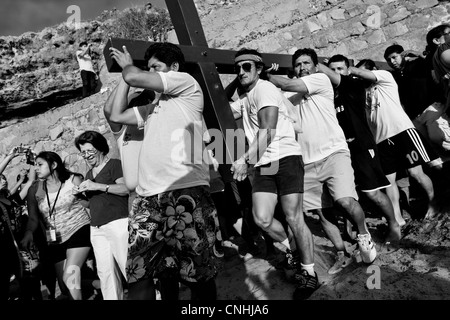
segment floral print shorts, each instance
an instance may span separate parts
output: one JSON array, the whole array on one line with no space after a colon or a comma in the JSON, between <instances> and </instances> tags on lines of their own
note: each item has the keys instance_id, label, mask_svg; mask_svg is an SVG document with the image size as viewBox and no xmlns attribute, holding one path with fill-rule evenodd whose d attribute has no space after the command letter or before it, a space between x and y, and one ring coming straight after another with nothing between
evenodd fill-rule
<instances>
[{"instance_id":1,"label":"floral print shorts","mask_svg":"<svg viewBox=\"0 0 450 320\"><path fill-rule=\"evenodd\" d=\"M198 186L190 188L169 191L156 195L147 197L137 196L133 202L129 217L129 243L127 267L127 279L130 284L144 279L169 277L176 278L191 282L207 281L215 276L220 263L213 253L213 247L216 240L220 235L216 209L211 197L207 186Z\"/></svg>"}]
</instances>

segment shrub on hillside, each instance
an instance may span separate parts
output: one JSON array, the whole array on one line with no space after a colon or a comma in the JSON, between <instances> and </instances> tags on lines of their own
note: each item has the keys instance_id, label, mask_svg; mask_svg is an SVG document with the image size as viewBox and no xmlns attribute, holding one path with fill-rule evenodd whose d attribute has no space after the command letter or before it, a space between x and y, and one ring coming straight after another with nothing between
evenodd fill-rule
<instances>
[{"instance_id":1,"label":"shrub on hillside","mask_svg":"<svg viewBox=\"0 0 450 320\"><path fill-rule=\"evenodd\" d=\"M173 28L168 12L163 9L156 8L154 13L147 14L142 8L132 7L120 12L116 12L111 18L113 21L108 29L108 37L112 37L129 39L151 41L167 41L167 32Z\"/></svg>"}]
</instances>

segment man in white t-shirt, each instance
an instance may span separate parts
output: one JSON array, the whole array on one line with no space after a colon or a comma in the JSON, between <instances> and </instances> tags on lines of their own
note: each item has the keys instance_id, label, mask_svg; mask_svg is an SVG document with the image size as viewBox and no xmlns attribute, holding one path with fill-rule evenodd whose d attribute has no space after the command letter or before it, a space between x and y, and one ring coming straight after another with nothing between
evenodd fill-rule
<instances>
[{"instance_id":1,"label":"man in white t-shirt","mask_svg":"<svg viewBox=\"0 0 450 320\"><path fill-rule=\"evenodd\" d=\"M318 58L316 52L312 49L305 48L297 50L292 57L294 71L296 78L292 79L282 76L268 74L269 80L284 91L296 93L289 98L292 103L299 108L299 114L301 131L299 134L298 139L303 151L303 157L305 165L305 194L303 206L304 211L315 211L320 217L322 225L338 251L347 255L347 259L342 262L347 265L351 262L351 258L348 254L338 228L332 225L329 221L334 203L348 213L358 229L357 239L362 258L365 263L372 263L376 257L376 250L365 222L365 214L358 201L349 151L344 133L338 122L334 105L334 93L332 85L328 77L324 74L318 72Z\"/></svg>"},{"instance_id":2,"label":"man in white t-shirt","mask_svg":"<svg viewBox=\"0 0 450 320\"><path fill-rule=\"evenodd\" d=\"M303 164L300 146L295 139L295 131L288 113L288 107L293 107L277 88L269 82L259 78L264 66L261 55L255 50L249 49L241 49L235 56L235 65L237 77L227 89L229 99L239 85L240 93L238 99L230 104L235 119L242 118L245 135L249 145L248 149L243 156L234 162L231 168L234 179L241 181L247 177L248 164L254 165L252 188L253 215L256 225L265 231L275 240L285 245L289 251L290 245L286 231L280 221L274 218L275 207L279 199L289 227L292 231L297 249L300 254L295 277L297 282L297 286L293 296L296 301L306 299L318 288L318 277L314 270L314 245L311 233L305 222L302 211L303 193Z\"/></svg>"},{"instance_id":3,"label":"man in white t-shirt","mask_svg":"<svg viewBox=\"0 0 450 320\"><path fill-rule=\"evenodd\" d=\"M205 149L203 139L203 93L199 84L190 74L183 72L184 56L179 47L171 43L153 43L146 51L145 57L149 71L144 71L134 66L132 58L124 45L123 52L115 48L110 48L112 58L123 68L122 75L127 85L154 91L162 94L153 110L146 105L120 110L115 108L111 110L110 121L135 126L144 130L144 136L138 160L138 184L136 188L137 195L133 203L129 218L130 233L129 260L127 264L129 291L143 287L155 277L159 279L162 299L178 299L179 280L191 289L192 299L215 300L217 296L215 278L217 271L217 263L213 248L219 228L217 224L217 213L209 191L209 167L203 156Z\"/></svg>"},{"instance_id":4,"label":"man in white t-shirt","mask_svg":"<svg viewBox=\"0 0 450 320\"><path fill-rule=\"evenodd\" d=\"M83 89L82 90L83 98L87 97L95 93L96 85L97 75L94 70L93 65L92 59L90 55L90 46L91 45L84 41L80 43L79 48L76 52L76 57L79 65L81 78L82 78Z\"/></svg>"},{"instance_id":5,"label":"man in white t-shirt","mask_svg":"<svg viewBox=\"0 0 450 320\"><path fill-rule=\"evenodd\" d=\"M426 217L432 217L438 210L435 197L433 184L430 178L423 172L422 164L427 164L432 167L442 167L442 159L438 157L433 149L416 129L413 123L404 110L401 104L397 84L391 73L384 70L377 70L374 61L367 59L359 61L356 67L350 67L349 72L353 75L366 80L366 115L372 132L379 151L381 164L384 172L391 184L386 190L387 195L391 198L394 208L396 218L400 225L404 225L405 223L398 205L399 193L396 183L396 172L406 168L410 177L417 181L426 193L429 201Z\"/></svg>"}]
</instances>

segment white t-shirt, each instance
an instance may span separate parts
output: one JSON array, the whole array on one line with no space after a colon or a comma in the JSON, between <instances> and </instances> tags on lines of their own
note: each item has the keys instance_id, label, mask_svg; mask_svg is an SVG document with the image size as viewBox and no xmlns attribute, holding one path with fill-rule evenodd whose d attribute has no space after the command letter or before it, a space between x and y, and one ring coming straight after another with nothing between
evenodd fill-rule
<instances>
[{"instance_id":1,"label":"white t-shirt","mask_svg":"<svg viewBox=\"0 0 450 320\"><path fill-rule=\"evenodd\" d=\"M375 138L377 144L410 128L413 128L414 126L411 120L405 112L400 102L397 83L390 72L383 70L374 70L373 72L377 78L376 82L366 89L366 114L370 128Z\"/></svg>"},{"instance_id":2,"label":"white t-shirt","mask_svg":"<svg viewBox=\"0 0 450 320\"><path fill-rule=\"evenodd\" d=\"M95 73L93 66L92 59L88 53L87 53L80 58L79 54L84 51L82 50L77 50L76 55L80 70L80 71L83 70L90 71Z\"/></svg>"},{"instance_id":3,"label":"white t-shirt","mask_svg":"<svg viewBox=\"0 0 450 320\"><path fill-rule=\"evenodd\" d=\"M116 139L121 161L124 180L125 180L125 184L128 190L134 191L138 184L138 165L139 155L143 140L144 134L143 130L139 130L136 126L129 126L123 125L119 132L113 132L113 134Z\"/></svg>"},{"instance_id":4,"label":"white t-shirt","mask_svg":"<svg viewBox=\"0 0 450 320\"><path fill-rule=\"evenodd\" d=\"M287 106L290 102L284 97L280 90L271 83L267 81L259 79L254 88L248 92L243 94L235 101L231 103L231 108L242 116L243 123L245 134L249 144L253 142L259 129L258 116L258 111L267 106L273 106L278 108L278 120L276 128L275 136L263 155L255 165L256 166L267 164L285 157L295 155L301 155L301 149L295 138L295 134L291 119L288 115ZM250 155L250 159L256 159L255 155Z\"/></svg>"},{"instance_id":5,"label":"white t-shirt","mask_svg":"<svg viewBox=\"0 0 450 320\"><path fill-rule=\"evenodd\" d=\"M164 89L158 103L151 114L147 106L133 107L138 121L138 127L144 130L144 138L139 157L138 180L137 193L142 196L150 196L167 191L203 185L209 186L209 168L203 156L204 147L203 136L203 127L202 123L204 102L201 87L193 77L186 73L170 71L166 73L158 72L161 77ZM144 119L139 115L145 113Z\"/></svg>"},{"instance_id":6,"label":"white t-shirt","mask_svg":"<svg viewBox=\"0 0 450 320\"><path fill-rule=\"evenodd\" d=\"M323 159L335 152L339 150L348 150L344 133L338 122L334 105L334 94L332 85L328 77L322 73L315 73L301 78L308 89L308 94L304 95L297 93L286 92L285 94L294 105L298 107L301 131L298 136L303 153L303 160L305 164L312 163Z\"/></svg>"}]
</instances>

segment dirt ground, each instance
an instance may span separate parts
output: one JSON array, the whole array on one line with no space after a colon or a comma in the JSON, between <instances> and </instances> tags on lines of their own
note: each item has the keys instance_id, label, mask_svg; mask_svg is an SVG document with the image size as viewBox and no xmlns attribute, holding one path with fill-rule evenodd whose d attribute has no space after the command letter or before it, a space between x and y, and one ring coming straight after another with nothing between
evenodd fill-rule
<instances>
[{"instance_id":1,"label":"dirt ground","mask_svg":"<svg viewBox=\"0 0 450 320\"><path fill-rule=\"evenodd\" d=\"M316 217L308 215L307 222L313 234L315 245L315 269L319 277L320 287L309 299L314 300L448 300L450 296L450 221L448 213L450 209L449 192L443 198L440 216L430 221L423 221L416 215L425 210L423 200L411 201L412 219L403 230L403 237L399 246L395 248L387 248L381 245L382 236L386 224L385 220L375 214L367 213L367 220L370 232L376 244L378 256L370 266L356 260L351 265L336 275L330 275L326 272L334 263L335 251L330 241L326 238ZM283 256L281 245L275 244L276 254L270 258L265 257L265 242L260 238L256 241L263 253L247 260L234 249L226 248L222 268L217 278L218 300L291 300L295 285L288 280L283 270L277 267ZM182 287L181 300L190 300L189 289ZM348 246L350 250L355 249L356 245ZM243 243L237 238L238 245Z\"/></svg>"}]
</instances>

